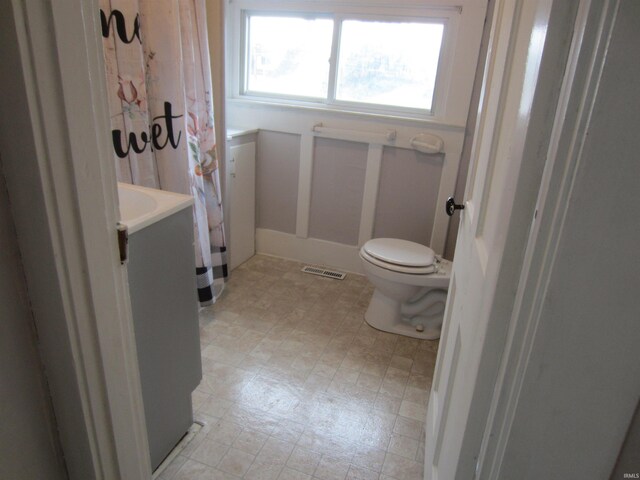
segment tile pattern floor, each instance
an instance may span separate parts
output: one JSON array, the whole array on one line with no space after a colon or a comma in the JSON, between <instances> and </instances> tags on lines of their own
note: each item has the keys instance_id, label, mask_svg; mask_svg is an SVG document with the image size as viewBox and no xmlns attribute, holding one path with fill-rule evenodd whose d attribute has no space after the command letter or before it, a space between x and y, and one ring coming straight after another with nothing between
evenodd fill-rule
<instances>
[{"instance_id":1,"label":"tile pattern floor","mask_svg":"<svg viewBox=\"0 0 640 480\"><path fill-rule=\"evenodd\" d=\"M424 441L424 419L436 356L437 342L423 341L377 331L366 324L362 319L373 290L365 277L350 274L342 281L300 273L302 265L296 262L257 255L235 270L223 295L215 305L200 312L203 379L193 396L195 416L207 424L160 476L162 480L272 479L367 480L417 480L423 477Z\"/></svg>"}]
</instances>

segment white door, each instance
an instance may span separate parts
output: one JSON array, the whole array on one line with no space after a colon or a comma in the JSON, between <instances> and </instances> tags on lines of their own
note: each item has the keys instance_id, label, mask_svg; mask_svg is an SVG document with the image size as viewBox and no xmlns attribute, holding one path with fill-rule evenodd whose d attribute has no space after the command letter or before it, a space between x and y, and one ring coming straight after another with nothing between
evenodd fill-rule
<instances>
[{"instance_id":1,"label":"white door","mask_svg":"<svg viewBox=\"0 0 640 480\"><path fill-rule=\"evenodd\" d=\"M515 189L519 174L531 103L538 73L550 2L525 0L498 0L495 6L489 43L489 54L486 64L482 96L463 208L460 212L460 226L444 324L427 415L426 434L425 479L454 480L458 471L471 401L475 388L491 388L477 383L480 360L492 307L501 292L496 292L497 279L505 247L505 238L509 227Z\"/></svg>"}]
</instances>

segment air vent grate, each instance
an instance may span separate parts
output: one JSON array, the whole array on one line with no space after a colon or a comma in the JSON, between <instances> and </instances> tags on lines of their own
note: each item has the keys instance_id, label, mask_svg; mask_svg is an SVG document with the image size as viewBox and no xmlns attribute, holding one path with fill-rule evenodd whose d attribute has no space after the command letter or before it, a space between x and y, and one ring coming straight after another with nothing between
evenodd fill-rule
<instances>
[{"instance_id":1,"label":"air vent grate","mask_svg":"<svg viewBox=\"0 0 640 480\"><path fill-rule=\"evenodd\" d=\"M321 276L329 278L337 279L342 280L346 278L346 274L344 273L319 267L308 266L304 266L301 271L307 273Z\"/></svg>"}]
</instances>

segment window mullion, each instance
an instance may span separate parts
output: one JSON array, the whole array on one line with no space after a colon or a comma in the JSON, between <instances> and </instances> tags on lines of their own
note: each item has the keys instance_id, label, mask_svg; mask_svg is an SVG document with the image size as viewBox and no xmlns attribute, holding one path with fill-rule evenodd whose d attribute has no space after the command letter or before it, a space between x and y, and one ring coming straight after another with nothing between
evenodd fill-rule
<instances>
[{"instance_id":1,"label":"window mullion","mask_svg":"<svg viewBox=\"0 0 640 480\"><path fill-rule=\"evenodd\" d=\"M329 61L330 65L328 87L328 94L327 103L331 104L335 103L336 87L337 82L338 60L340 36L342 24L342 17L337 15L334 18L334 24L331 54Z\"/></svg>"},{"instance_id":2,"label":"window mullion","mask_svg":"<svg viewBox=\"0 0 640 480\"><path fill-rule=\"evenodd\" d=\"M247 91L248 84L247 81L247 77L249 69L249 54L248 50L250 29L249 28L249 16L246 11L242 10L240 14L239 43L239 54L240 54L238 74L238 84L239 94L244 95Z\"/></svg>"}]
</instances>

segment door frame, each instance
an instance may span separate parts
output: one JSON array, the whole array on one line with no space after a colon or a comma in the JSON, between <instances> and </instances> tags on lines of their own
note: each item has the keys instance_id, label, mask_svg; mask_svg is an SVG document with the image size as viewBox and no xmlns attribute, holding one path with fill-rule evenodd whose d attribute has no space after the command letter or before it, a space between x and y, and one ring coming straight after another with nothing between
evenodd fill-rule
<instances>
[{"instance_id":1,"label":"door frame","mask_svg":"<svg viewBox=\"0 0 640 480\"><path fill-rule=\"evenodd\" d=\"M552 128L544 167L526 244L513 309L508 320L508 330L494 387L476 467L476 478L499 479L502 464L526 372L537 335L537 331L564 224L574 181L577 174L597 91L620 1L616 0L593 1L580 0L573 27L573 35Z\"/></svg>"},{"instance_id":2,"label":"door frame","mask_svg":"<svg viewBox=\"0 0 640 480\"><path fill-rule=\"evenodd\" d=\"M116 232L119 215L115 170L108 136L110 132L97 0L12 0L5 10L11 13L2 22L10 27L17 45L5 46L17 68L2 78L6 93L18 90L25 100L15 100L3 115L22 120L22 126L3 138L3 165L27 278L44 369L47 375L69 478L147 479L152 478L126 270L120 263ZM48 266L38 271L37 258ZM64 358L67 369L59 376ZM47 248L51 254L42 258Z\"/></svg>"},{"instance_id":3,"label":"door frame","mask_svg":"<svg viewBox=\"0 0 640 480\"><path fill-rule=\"evenodd\" d=\"M75 0L12 0L14 26L16 30L31 129L29 133L37 155L35 172L43 197L47 226L34 225L37 219L20 219L16 225L23 254L28 255L33 248L26 237L34 229L45 229L54 252L55 269L64 316L69 353L74 360L73 380L79 391L82 420L87 430L86 438L60 438L66 453L87 441L95 478L145 479L151 476L141 391L127 283L126 269L119 265L115 226L119 217L114 164L109 148L109 127L97 1ZM499 465L509 426L509 414L517 401L518 387L532 342L535 337L536 313L544 293L544 282L553 266L553 245L562 226L562 200L570 189L576 155L559 160L566 163L566 174L559 188L542 190L533 223L552 218L547 229L531 228L517 294L517 306L511 318L507 341L490 403L491 409L480 452L480 468L491 468L490 479ZM587 83L564 84L560 99L567 113L567 102L576 102L584 107L575 119L556 118L551 148L557 148L567 141L578 151L589 109L588 93L595 87L606 47L608 17L603 14L603 24L585 21L576 37L580 41L570 52L568 73L584 68L584 62L592 65ZM30 205L24 193L17 159L3 151L3 162L12 203L17 208ZM580 9L589 11L601 2L582 0ZM615 11L617 0L601 3L605 13ZM67 399L51 385L54 405ZM593 57L581 56L584 46L593 49ZM563 125L576 135L560 136ZM26 271L30 292L36 281ZM75 468L67 458L71 478ZM51 340L40 337L41 344ZM526 289L527 285L543 287Z\"/></svg>"},{"instance_id":4,"label":"door frame","mask_svg":"<svg viewBox=\"0 0 640 480\"><path fill-rule=\"evenodd\" d=\"M559 89L565 71L563 63L571 36L571 29L565 24L572 21L570 7L564 8L570 12L559 11L559 2L552 0L497 0L493 7L493 17L483 82L476 128L486 140L482 145L474 142L472 156L499 157L501 167L514 178L514 184L502 196L500 218L504 219L504 228L495 235L492 248L503 252L488 264L484 246L479 246L479 261L485 264L486 276L492 285L485 293L485 303L478 315L484 318L474 333L479 340L477 344L467 344L467 348L476 349L479 360L476 371L466 372L465 380L471 391L469 406L459 413L448 412L449 418L466 415L456 469L456 478L474 478L487 417L492 405L492 394L503 351L523 256L533 215L535 202L546 159L546 152ZM468 200L470 196L487 196L488 192L471 192L477 160L472 157L465 193L465 209L461 214L461 220L470 223L470 229L475 230L479 214ZM482 185L493 168L490 161L487 172L479 172L478 184ZM425 455L425 470L428 478L436 474ZM436 374L441 371L444 358L439 351ZM446 426L440 437L446 438Z\"/></svg>"},{"instance_id":5,"label":"door frame","mask_svg":"<svg viewBox=\"0 0 640 480\"><path fill-rule=\"evenodd\" d=\"M555 261L555 250L565 217L565 200L570 193L594 98L619 0L594 1L580 0L574 13L560 0L540 0L540 13L551 20L538 32L545 52L550 52L550 59L540 68L531 115L531 124L514 141L523 143L522 154L528 157L520 174L512 214L512 224L507 234L505 256L500 269L494 304L483 347L474 395L462 447L456 478L499 478L500 469L531 349L536 337L536 328L549 277Z\"/></svg>"}]
</instances>

